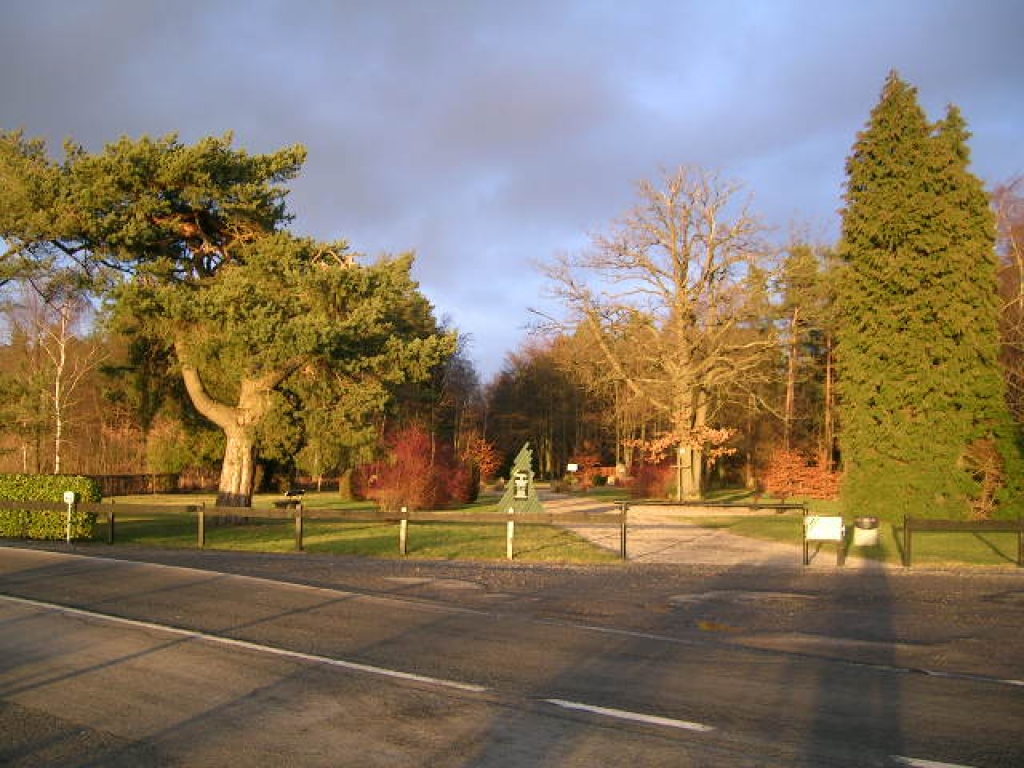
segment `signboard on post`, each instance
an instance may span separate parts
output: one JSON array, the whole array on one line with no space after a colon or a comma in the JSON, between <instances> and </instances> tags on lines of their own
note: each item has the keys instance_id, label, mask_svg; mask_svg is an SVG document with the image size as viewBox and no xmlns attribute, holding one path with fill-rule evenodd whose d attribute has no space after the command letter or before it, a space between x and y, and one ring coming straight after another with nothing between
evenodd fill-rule
<instances>
[{"instance_id":1,"label":"signboard on post","mask_svg":"<svg viewBox=\"0 0 1024 768\"><path fill-rule=\"evenodd\" d=\"M538 513L543 512L543 506L537 494L532 466L533 455L527 442L517 455L510 473L510 480L497 507L498 512L521 513Z\"/></svg>"},{"instance_id":2,"label":"signboard on post","mask_svg":"<svg viewBox=\"0 0 1024 768\"><path fill-rule=\"evenodd\" d=\"M72 517L77 503L78 495L75 491L66 491L63 495L64 502L67 506L66 525L66 540L67 544L71 544L71 539Z\"/></svg>"},{"instance_id":3,"label":"signboard on post","mask_svg":"<svg viewBox=\"0 0 1024 768\"><path fill-rule=\"evenodd\" d=\"M806 567L810 562L810 542L837 542L837 565L842 565L845 558L845 525L842 517L837 515L809 515L805 513L803 523L803 548L804 552L803 561Z\"/></svg>"}]
</instances>

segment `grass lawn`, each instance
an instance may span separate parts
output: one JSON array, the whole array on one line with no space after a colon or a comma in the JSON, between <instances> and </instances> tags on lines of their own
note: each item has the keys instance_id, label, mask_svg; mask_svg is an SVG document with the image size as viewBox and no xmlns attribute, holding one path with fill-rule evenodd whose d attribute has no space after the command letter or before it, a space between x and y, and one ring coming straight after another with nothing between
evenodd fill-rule
<instances>
[{"instance_id":1,"label":"grass lawn","mask_svg":"<svg viewBox=\"0 0 1024 768\"><path fill-rule=\"evenodd\" d=\"M501 560L505 558L505 530L503 525L478 525L458 523L410 523L408 538L408 556L429 559ZM914 566L1013 566L1017 556L1017 535L1010 533L924 533L914 535ZM304 547L308 552L398 558L398 525L391 523L366 523L312 519L304 523ZM516 529L516 557L524 561L594 563L619 563L616 554L595 546L571 532L551 526L519 524ZM294 525L290 519L252 519L245 524L207 525L206 546L212 549L279 552L294 552ZM117 542L161 547L196 547L196 517L182 514L121 515L117 515ZM687 515L682 511L677 518L680 522L722 529L741 536L802 545L800 513L744 515ZM899 565L902 561L903 535L901 527L885 521L881 522L879 547L852 547L853 527L848 519L849 554ZM117 497L114 505L176 506L205 504L208 509L215 505L215 494L157 494ZM335 492L307 492L302 502L308 510L345 510L374 508L373 503L345 501ZM720 491L709 494L709 500L741 503L752 498L747 491ZM813 500L808 502L811 513L840 514L839 502ZM587 495L611 501L624 497L624 489L607 487L592 489ZM489 494L461 511L490 511L499 497ZM254 507L269 507L281 494L265 494L254 497ZM101 515L97 527L98 539L106 538L105 521Z\"/></svg>"},{"instance_id":2,"label":"grass lawn","mask_svg":"<svg viewBox=\"0 0 1024 768\"><path fill-rule=\"evenodd\" d=\"M916 533L913 540L913 565L949 566L980 565L987 566L1012 565L1016 564L1018 540L1015 533ZM797 514L777 515L693 517L679 516L687 522L705 527L724 529L737 535L792 544L799 547L802 543L801 516ZM884 521L880 523L879 545L875 547L857 547L852 545L853 534L852 525L847 521L848 554L898 565L902 563L903 527ZM817 502L811 509L824 514L834 510L817 509Z\"/></svg>"},{"instance_id":3,"label":"grass lawn","mask_svg":"<svg viewBox=\"0 0 1024 768\"><path fill-rule=\"evenodd\" d=\"M116 497L113 507L123 506L126 510L116 517L116 543L176 548L191 548L197 546L197 524L195 516L181 513L151 514L128 512L129 505L162 506L205 505L209 510L215 502L215 494L158 494ZM506 557L506 530L503 524L409 523L407 542L408 556L429 559L498 560ZM320 518L303 521L303 544L306 552L395 558L400 558L398 524L382 522L353 522ZM592 544L576 534L554 526L520 524L516 526L514 544L516 558L523 561L587 563L619 563L615 554ZM270 552L293 552L295 547L294 525L291 519L250 519L243 522L216 524L208 518L206 528L206 547L211 549ZM307 494L303 499L304 508L320 510L374 509L373 503L344 501L335 493ZM464 507L461 511L490 511L497 499L485 498ZM267 507L282 496L276 494L255 497L254 508ZM106 534L105 519L101 514L97 527L97 538L104 541Z\"/></svg>"}]
</instances>

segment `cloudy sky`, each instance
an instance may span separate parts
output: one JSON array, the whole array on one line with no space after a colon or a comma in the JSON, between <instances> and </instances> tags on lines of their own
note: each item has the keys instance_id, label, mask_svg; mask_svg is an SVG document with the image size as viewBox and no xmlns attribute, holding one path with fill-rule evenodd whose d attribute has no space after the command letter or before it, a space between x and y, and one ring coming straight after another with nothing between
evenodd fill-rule
<instances>
[{"instance_id":1,"label":"cloudy sky","mask_svg":"<svg viewBox=\"0 0 1024 768\"><path fill-rule=\"evenodd\" d=\"M345 238L361 253L417 251L416 275L441 316L472 337L470 352L485 378L523 341L531 307L544 307L543 280L532 264L580 248L631 205L637 180L686 163L700 165L743 183L757 212L783 237L795 227L826 243L836 239L845 158L892 68L917 87L922 104L934 120L951 101L961 107L973 132L974 170L992 186L1024 172L1024 61L1018 49L1024 28L1024 3L1019 0L767 0L692 2L688 0L281 0L0 0L0 127L47 138L55 148L68 137L94 150L122 135L178 133L185 142L233 130L237 145L258 153L301 142L310 150L307 165L291 196L296 231L325 239Z\"/></svg>"}]
</instances>

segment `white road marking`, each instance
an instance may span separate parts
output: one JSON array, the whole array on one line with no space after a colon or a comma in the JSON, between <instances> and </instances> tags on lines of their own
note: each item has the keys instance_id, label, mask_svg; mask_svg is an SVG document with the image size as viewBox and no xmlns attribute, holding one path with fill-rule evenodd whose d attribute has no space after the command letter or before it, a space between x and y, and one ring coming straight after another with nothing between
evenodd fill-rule
<instances>
[{"instance_id":1,"label":"white road marking","mask_svg":"<svg viewBox=\"0 0 1024 768\"><path fill-rule=\"evenodd\" d=\"M95 563L108 562L127 566L151 568L161 570L188 572L208 577L212 574L218 577L261 583L276 587L283 587L294 590L356 599L369 602L396 603L432 612L460 613L474 615L492 615L491 612L447 604L441 607L424 599L402 595L394 595L317 586L285 580L179 565L149 562L145 561L70 552L57 553L46 550L21 550L21 552L31 551L35 554L46 554L53 555L57 558L77 558ZM185 583L184 589L193 585Z\"/></svg>"},{"instance_id":2,"label":"white road marking","mask_svg":"<svg viewBox=\"0 0 1024 768\"><path fill-rule=\"evenodd\" d=\"M915 758L893 755L892 760L901 765L911 766L914 768L973 768L970 766Z\"/></svg>"},{"instance_id":3,"label":"white road marking","mask_svg":"<svg viewBox=\"0 0 1024 768\"><path fill-rule=\"evenodd\" d=\"M718 641L717 645L724 645L739 650L745 650L758 653L791 655L825 660L837 664L895 674L920 674L931 677L970 681L980 683L1024 687L1024 680L1012 679L965 673L950 672L914 667L902 667L890 664L881 664L834 656L820 655L773 649L726 639ZM705 640L657 634L611 627L605 627L555 619L545 619L537 618L532 620L538 624L573 628L594 633L640 639L689 646L704 646L708 644Z\"/></svg>"},{"instance_id":4,"label":"white road marking","mask_svg":"<svg viewBox=\"0 0 1024 768\"><path fill-rule=\"evenodd\" d=\"M51 555L57 558L78 558L95 562L100 560L124 565L191 572L208 576L212 573L232 579L239 579L302 591L383 603L397 603L424 611L508 618L506 614L497 611L471 608L447 603L440 605L423 598L315 586L285 580L208 570L188 566L164 564L75 553L60 553L43 550L33 552ZM839 664L898 674L916 673L938 678L954 679L1024 688L1024 680L993 677L989 676L867 662L835 656L815 656ZM602 634L689 646L704 646L705 640L672 636L619 628L585 624L567 620L535 618L529 620L541 625L564 627ZM793 652L760 647L726 639L719 642L737 648L756 652L793 654ZM796 653L799 657L808 654Z\"/></svg>"},{"instance_id":5,"label":"white road marking","mask_svg":"<svg viewBox=\"0 0 1024 768\"><path fill-rule=\"evenodd\" d=\"M931 677L994 683L1018 687L1024 687L1024 680L988 677L966 673L958 673L927 669L921 669L913 670Z\"/></svg>"},{"instance_id":6,"label":"white road marking","mask_svg":"<svg viewBox=\"0 0 1024 768\"><path fill-rule=\"evenodd\" d=\"M204 641L307 662L340 668L357 672L480 694L489 690L484 686L422 675L381 667L284 649L167 625L131 619L39 601L0 594L0 599L72 616L77 616Z\"/></svg>"},{"instance_id":7,"label":"white road marking","mask_svg":"<svg viewBox=\"0 0 1024 768\"><path fill-rule=\"evenodd\" d=\"M484 686L422 675L381 667L299 652L157 623L132 619L36 600L0 594L0 599L10 602L60 614L85 618L243 649L261 653L406 681L475 693L485 693L490 690ZM557 699L544 699L547 703L566 709L582 711L617 719L647 724L699 732L714 731L714 727L699 723Z\"/></svg>"},{"instance_id":8,"label":"white road marking","mask_svg":"<svg viewBox=\"0 0 1024 768\"><path fill-rule=\"evenodd\" d=\"M628 711L591 705L559 699L545 699L544 701L555 706L565 709L587 712L617 719L692 731L703 732L709 732L715 730L713 726L698 723Z\"/></svg>"}]
</instances>

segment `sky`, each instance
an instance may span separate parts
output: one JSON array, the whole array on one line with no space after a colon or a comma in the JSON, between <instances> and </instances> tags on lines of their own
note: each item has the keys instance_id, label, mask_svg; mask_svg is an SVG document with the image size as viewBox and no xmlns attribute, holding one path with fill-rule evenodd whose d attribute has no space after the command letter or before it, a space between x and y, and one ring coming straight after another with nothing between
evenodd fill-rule
<instances>
[{"instance_id":1,"label":"sky","mask_svg":"<svg viewBox=\"0 0 1024 768\"><path fill-rule=\"evenodd\" d=\"M265 153L300 142L308 149L308 161L289 198L295 232L326 240L343 239L370 257L416 251L415 275L438 314L468 338L468 353L485 381L527 340L534 309L553 311L538 264L587 247L636 201L636 183L683 165L700 166L742 184L751 206L782 243L795 231L825 245L837 239L846 159L892 68L915 87L930 119L940 119L948 103L959 105L972 131L973 170L992 187L1024 173L1024 59L1017 48L1024 32L1024 0L766 0L698 2L687 0L280 0L0 0L0 128L47 139L55 153L68 137L93 152L122 136L178 134L185 143L232 131L238 148Z\"/></svg>"}]
</instances>

